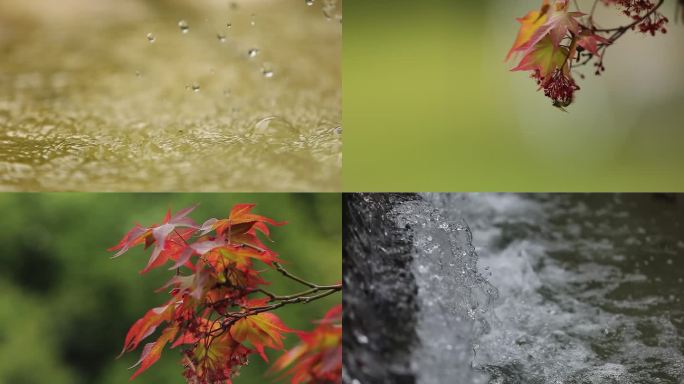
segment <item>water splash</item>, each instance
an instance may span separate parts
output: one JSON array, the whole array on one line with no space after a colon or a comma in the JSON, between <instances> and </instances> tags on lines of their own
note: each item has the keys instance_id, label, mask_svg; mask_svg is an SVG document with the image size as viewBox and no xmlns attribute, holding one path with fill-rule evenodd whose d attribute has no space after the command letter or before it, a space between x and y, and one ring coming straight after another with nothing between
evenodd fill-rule
<instances>
[{"instance_id":1,"label":"water splash","mask_svg":"<svg viewBox=\"0 0 684 384\"><path fill-rule=\"evenodd\" d=\"M677 210L654 203L648 197L578 196L530 196L502 194L429 194L424 196L449 220L466 218L477 235L475 241L482 263L490 266L491 278L501 294L488 317L492 329L472 340L478 351L472 366L491 375L490 383L628 383L680 383L684 378L684 358L680 347L684 341L684 309L675 292L682 292L678 279L683 274L670 266L683 256L677 245L683 234Z\"/></svg>"}]
</instances>

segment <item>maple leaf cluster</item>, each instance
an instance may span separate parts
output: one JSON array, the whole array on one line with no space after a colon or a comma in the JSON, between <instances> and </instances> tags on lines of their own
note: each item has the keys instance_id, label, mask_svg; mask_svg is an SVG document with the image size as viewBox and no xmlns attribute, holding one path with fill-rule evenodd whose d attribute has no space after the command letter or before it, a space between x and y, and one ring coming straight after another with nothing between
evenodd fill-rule
<instances>
[{"instance_id":1,"label":"maple leaf cluster","mask_svg":"<svg viewBox=\"0 0 684 384\"><path fill-rule=\"evenodd\" d=\"M669 20L658 11L664 0L595 0L590 14L583 13L578 9L571 12L569 0L544 0L539 10L534 10L518 20L521 25L515 41L506 58L508 60L515 56L521 56L519 63L511 70L516 71L529 71L545 95L552 100L553 105L562 109L570 105L574 100L576 91L580 89L573 77L573 70L594 60L595 74L599 75L604 71L603 58L606 48L612 44L628 30L636 30L654 35L659 31L666 32L665 25ZM608 29L599 27L593 17L596 6L600 2L607 6L617 7L633 21L627 25Z\"/></svg>"},{"instance_id":2,"label":"maple leaf cluster","mask_svg":"<svg viewBox=\"0 0 684 384\"><path fill-rule=\"evenodd\" d=\"M318 325L312 332L297 332L301 342L278 359L274 364L273 369L280 370L290 369L285 373L292 376L291 384L314 383L336 384L340 382L340 374L342 367L342 347L341 343L342 333L342 305L337 305L327 312L322 320L318 321Z\"/></svg>"},{"instance_id":3,"label":"maple leaf cluster","mask_svg":"<svg viewBox=\"0 0 684 384\"><path fill-rule=\"evenodd\" d=\"M170 264L170 270L176 270L175 275L157 291L168 290L171 297L166 304L150 310L132 325L125 338L122 354L134 350L160 327L165 326L156 340L145 344L140 359L133 367L138 367L131 379L136 377L158 361L165 346L182 348L183 374L189 384L204 384L231 383L231 378L238 374L240 367L247 364L249 355L256 353L268 362L264 349L284 350L283 335L295 331L289 328L271 311L288 303L307 302L341 290L341 285L321 286L309 283L290 274L281 266L279 257L259 239L258 233L269 237L269 226L279 226L286 223L251 213L254 204L241 204L233 207L226 219L209 219L199 226L188 216L196 207L185 208L172 216L169 210L161 224L145 227L137 225L129 231L117 245L109 249L118 257L134 246L143 245L145 249L152 248L150 259L141 273ZM257 261L280 271L286 276L307 285L310 289L302 293L288 296L276 296L263 288L268 284L254 266ZM299 383L332 383L328 378L341 377L341 355L339 355L340 366L323 380L314 375ZM335 363L326 359L326 367ZM265 297L252 297L261 292ZM322 291L317 296L307 296Z\"/></svg>"}]
</instances>

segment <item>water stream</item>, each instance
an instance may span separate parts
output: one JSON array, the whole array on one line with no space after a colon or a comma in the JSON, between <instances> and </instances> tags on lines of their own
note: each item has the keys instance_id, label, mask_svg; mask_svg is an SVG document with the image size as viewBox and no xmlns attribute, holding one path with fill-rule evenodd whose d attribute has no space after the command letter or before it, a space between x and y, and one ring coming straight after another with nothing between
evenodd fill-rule
<instances>
[{"instance_id":1,"label":"water stream","mask_svg":"<svg viewBox=\"0 0 684 384\"><path fill-rule=\"evenodd\" d=\"M476 333L472 341L472 371L488 373L490 383L566 384L571 383L684 383L684 304L681 298L684 291L684 237L682 196L654 195L591 195L431 194L424 196L447 221L466 220L473 233L473 243L479 257L478 270L498 291L499 297L483 308L482 313L489 325L488 331ZM461 369L468 369L459 359L456 365Z\"/></svg>"},{"instance_id":2,"label":"water stream","mask_svg":"<svg viewBox=\"0 0 684 384\"><path fill-rule=\"evenodd\" d=\"M346 207L348 217L368 217L374 220L346 220L345 250L345 307L346 331L363 339L350 337L345 347L348 354L365 357L360 361L346 360L346 383L358 384L398 382L412 384L684 384L684 270L684 195L597 195L425 194L421 195L364 195L347 198L357 202ZM383 368L396 373L405 367L400 380L388 380ZM395 333L404 336L400 342L387 343ZM395 349L382 349L383 342Z\"/></svg>"}]
</instances>

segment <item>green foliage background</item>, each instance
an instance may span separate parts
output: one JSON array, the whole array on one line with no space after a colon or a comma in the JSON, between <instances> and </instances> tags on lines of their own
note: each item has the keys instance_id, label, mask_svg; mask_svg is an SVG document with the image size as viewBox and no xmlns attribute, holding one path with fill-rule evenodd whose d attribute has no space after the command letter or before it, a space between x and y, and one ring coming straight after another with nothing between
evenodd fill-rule
<instances>
[{"instance_id":1,"label":"green foliage background","mask_svg":"<svg viewBox=\"0 0 684 384\"><path fill-rule=\"evenodd\" d=\"M138 248L114 260L105 249L115 244L137 222L146 225L161 222L167 207L174 211L196 203L201 203L192 216L197 222L212 217L225 217L234 203L256 203L255 212L275 219L288 221L288 225L274 228L272 248L286 261L289 271L315 282L334 283L341 280L341 202L338 194L6 194L0 194L0 244L0 376L0 383L37 384L125 383L133 372L126 369L139 359L140 349L117 360L127 328L148 309L162 303L168 296L153 293L169 276L170 272L162 268L141 276L138 272L145 266L149 254ZM311 321L322 316L333 304L341 302L341 294L336 294L328 298L305 305L288 306L276 311L288 326L298 329L311 329ZM178 351L165 351L158 363L136 379L135 383L183 383ZM256 356L234 381L238 384L272 382L263 376L265 366ZM268 278L274 282L271 290L281 293L298 291L302 287L269 271ZM291 346L298 339L290 334L285 341Z\"/></svg>"},{"instance_id":2,"label":"green foliage background","mask_svg":"<svg viewBox=\"0 0 684 384\"><path fill-rule=\"evenodd\" d=\"M516 63L503 61L515 38L519 25L515 19L540 6L542 0L470 0L376 0L346 2L344 10L343 61L344 191L352 191L644 191L680 191L684 186L682 171L684 165L682 107L684 96L684 25L674 22L675 0L666 0L661 11L671 20L667 34L654 37L628 33L609 49L605 57L606 73L594 77L591 66L582 70L587 79L577 81L581 88L567 114L554 108L527 73L509 71ZM616 11L599 6L600 23L606 27L624 24L625 19ZM592 0L578 0L581 7L591 7Z\"/></svg>"}]
</instances>

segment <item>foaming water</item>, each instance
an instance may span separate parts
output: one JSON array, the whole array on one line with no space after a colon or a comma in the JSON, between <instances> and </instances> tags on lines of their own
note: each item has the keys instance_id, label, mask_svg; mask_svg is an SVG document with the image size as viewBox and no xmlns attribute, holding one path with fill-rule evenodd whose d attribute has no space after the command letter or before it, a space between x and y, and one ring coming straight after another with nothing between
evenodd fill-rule
<instances>
[{"instance_id":1,"label":"foaming water","mask_svg":"<svg viewBox=\"0 0 684 384\"><path fill-rule=\"evenodd\" d=\"M432 206L424 201L417 200L403 203L394 210L397 226L406 229L406 239L412 242L414 250L411 269L418 288L417 300L419 308L416 330L420 344L413 350L412 367L417 383L424 384L453 383L466 383L484 379L481 375L471 369L470 364L473 358L473 337L488 330L488 324L483 316L491 299L496 297L497 292L477 271L477 255L471 241L470 228L461 221L448 221Z\"/></svg>"},{"instance_id":2,"label":"foaming water","mask_svg":"<svg viewBox=\"0 0 684 384\"><path fill-rule=\"evenodd\" d=\"M485 332L476 332L469 345L473 348L472 371L488 373L488 383L628 383L684 383L684 307L681 298L684 287L684 238L682 202L667 196L558 195L430 194L423 196L439 213L445 222L467 220L473 232L475 248L480 257L479 270L499 291L499 296L482 314L490 326ZM450 275L461 290L469 286ZM463 367L459 359L455 365Z\"/></svg>"}]
</instances>

